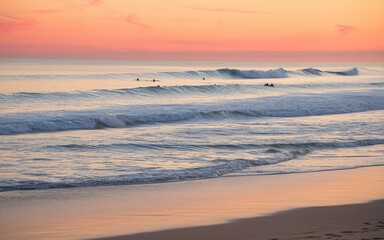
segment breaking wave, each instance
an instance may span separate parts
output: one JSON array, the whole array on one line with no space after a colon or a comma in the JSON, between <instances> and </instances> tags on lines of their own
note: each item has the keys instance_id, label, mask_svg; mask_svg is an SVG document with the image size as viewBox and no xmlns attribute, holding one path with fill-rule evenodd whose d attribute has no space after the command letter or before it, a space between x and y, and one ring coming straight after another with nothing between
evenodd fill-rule
<instances>
[{"instance_id":1,"label":"breaking wave","mask_svg":"<svg viewBox=\"0 0 384 240\"><path fill-rule=\"evenodd\" d=\"M180 181L198 179L203 179L220 177L230 173L257 166L268 165L291 160L303 155L308 154L308 151L292 150L274 157L255 160L241 159L226 161L221 160L214 165L192 168L171 170L173 169L154 170L148 169L141 173L134 173L114 176L98 177L72 180L68 179L61 182L53 182L28 180L24 181L20 180L8 180L8 182L2 182L2 186L0 186L0 191L25 190L41 189L60 188L88 187L99 186L129 185L130 184L143 184L167 182Z\"/></svg>"},{"instance_id":2,"label":"breaking wave","mask_svg":"<svg viewBox=\"0 0 384 240\"><path fill-rule=\"evenodd\" d=\"M280 96L227 101L215 103L191 104L151 104L145 105L125 106L108 109L99 109L84 111L52 111L11 114L0 116L0 135L73 130L129 127L146 124L169 123L184 121L212 120L225 119L235 119L247 117L294 117L339 114L370 111L384 109L384 93L379 90L374 91L360 92L329 93L327 94L311 94L299 96Z\"/></svg>"},{"instance_id":3,"label":"breaking wave","mask_svg":"<svg viewBox=\"0 0 384 240\"><path fill-rule=\"evenodd\" d=\"M86 187L137 184L143 184L201 179L221 177L239 171L257 166L270 165L292 160L306 155L317 149L325 148L329 149L363 147L384 144L384 139L361 139L363 140L328 142L297 143L285 144L259 144L221 145L195 145L191 146L181 145L171 145L171 146L156 144L157 149L162 147L174 149L181 147L185 149L189 147L206 149L209 148L232 149L253 149L257 148L264 149L268 152L273 153L272 157L257 158L253 160L248 159L220 160L213 161L214 165L183 169L161 169L163 170L147 169L140 173L134 173L111 176L97 177L89 178L67 179L60 182L37 181L29 180L8 180L8 182L3 182L0 191L25 190L41 189ZM116 144L112 146L104 145L95 146L70 144L61 146L47 146L55 148L71 148L77 151L83 148L87 150L101 148L113 148L146 147L151 148L154 146L138 146L135 144Z\"/></svg>"},{"instance_id":4,"label":"breaking wave","mask_svg":"<svg viewBox=\"0 0 384 240\"><path fill-rule=\"evenodd\" d=\"M340 70L334 71L322 70L314 68L308 68L296 70L288 70L281 68L266 70L248 70L224 68L213 70L202 70L190 71L170 72L136 73L114 73L92 74L55 74L45 75L41 74L31 75L0 75L0 80L45 80L43 79L58 80L85 79L112 79L135 80L138 78L142 80L163 79L196 79L209 78L232 79L258 79L281 78L286 78L292 75L296 75L315 76L327 74L347 76L359 75L359 70L355 67L347 70Z\"/></svg>"}]
</instances>

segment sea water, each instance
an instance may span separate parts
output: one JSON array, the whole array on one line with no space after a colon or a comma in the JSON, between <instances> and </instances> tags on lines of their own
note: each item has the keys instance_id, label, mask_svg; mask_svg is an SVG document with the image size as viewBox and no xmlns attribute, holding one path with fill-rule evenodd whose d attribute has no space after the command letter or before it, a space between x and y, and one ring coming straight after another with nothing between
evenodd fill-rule
<instances>
[{"instance_id":1,"label":"sea water","mask_svg":"<svg viewBox=\"0 0 384 240\"><path fill-rule=\"evenodd\" d=\"M384 65L380 63L265 63L243 62L142 61L70 60L46 59L0 59L0 191L72 187L102 186L152 183L245 175L296 173L384 165ZM275 87L263 86L267 83L273 83Z\"/></svg>"}]
</instances>

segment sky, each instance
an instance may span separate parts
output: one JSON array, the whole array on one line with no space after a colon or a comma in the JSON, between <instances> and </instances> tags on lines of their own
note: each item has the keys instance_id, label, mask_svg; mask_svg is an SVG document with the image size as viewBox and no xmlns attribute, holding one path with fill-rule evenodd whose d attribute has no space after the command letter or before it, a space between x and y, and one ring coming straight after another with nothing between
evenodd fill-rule
<instances>
[{"instance_id":1,"label":"sky","mask_svg":"<svg viewBox=\"0 0 384 240\"><path fill-rule=\"evenodd\" d=\"M197 0L0 0L0 57L82 58L93 59L208 60L279 61L384 61L384 0Z\"/></svg>"}]
</instances>

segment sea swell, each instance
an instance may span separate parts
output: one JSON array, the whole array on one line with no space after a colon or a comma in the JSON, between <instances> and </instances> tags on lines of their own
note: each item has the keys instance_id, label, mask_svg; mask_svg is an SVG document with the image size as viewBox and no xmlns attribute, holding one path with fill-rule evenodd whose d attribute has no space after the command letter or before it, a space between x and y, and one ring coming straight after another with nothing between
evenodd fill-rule
<instances>
[{"instance_id":1,"label":"sea swell","mask_svg":"<svg viewBox=\"0 0 384 240\"><path fill-rule=\"evenodd\" d=\"M323 149L351 148L369 146L384 144L384 139L359 139L361 140L341 141L317 142L303 142L281 143L249 143L227 144L180 144L172 143L174 144L156 143L144 143L146 144L128 143L102 144L93 145L89 144L76 144L54 145L48 145L43 148L48 151L52 150L55 151L62 150L66 151L70 150L77 151L87 151L91 149L102 149L119 150L123 149L148 150L161 150L184 149L197 151L218 150L243 150L268 149L264 152L271 153L280 153L286 151L299 150L303 153L307 153L314 150Z\"/></svg>"},{"instance_id":2,"label":"sea swell","mask_svg":"<svg viewBox=\"0 0 384 240\"><path fill-rule=\"evenodd\" d=\"M284 91L294 89L299 91L305 89L333 90L340 89L340 90L362 88L382 88L384 83L380 82L368 82L364 83L346 82L329 82L327 83L304 83L286 84L282 83L275 86L278 88L268 88L264 87L264 83L252 84L218 84L196 85L162 86L156 86L129 88L113 89L103 89L83 91L63 92L30 92L0 93L0 100L3 104L7 103L9 104L30 102L47 101L52 102L59 101L77 101L100 100L105 101L109 99L127 99L150 98L175 96L179 97L190 96L227 96L233 94L250 94L255 95L275 90Z\"/></svg>"},{"instance_id":3,"label":"sea swell","mask_svg":"<svg viewBox=\"0 0 384 240\"><path fill-rule=\"evenodd\" d=\"M311 94L292 96L284 96L269 97L235 100L230 100L222 102L199 104L156 104L125 106L111 108L90 110L86 111L54 111L7 114L0 116L0 135L46 132L50 132L68 130L85 130L107 128L119 128L132 127L145 124L174 123L182 121L189 121L233 119L256 117L295 117L340 114L378 110L384 109L384 92L377 90L363 92L347 92L320 94Z\"/></svg>"},{"instance_id":4,"label":"sea swell","mask_svg":"<svg viewBox=\"0 0 384 240\"><path fill-rule=\"evenodd\" d=\"M58 80L101 80L110 79L133 80L138 80L167 79L197 79L208 78L231 79L253 79L286 78L291 76L289 75L302 75L310 77L328 74L346 76L352 76L359 75L359 70L355 66L354 68L345 70L322 70L314 68L309 68L294 70L287 70L283 68L279 68L266 70L258 70L254 69L248 70L241 69L221 68L214 70L201 70L172 72L160 72L138 73L121 73L81 74L51 74L7 75L0 75L0 80Z\"/></svg>"},{"instance_id":5,"label":"sea swell","mask_svg":"<svg viewBox=\"0 0 384 240\"><path fill-rule=\"evenodd\" d=\"M261 85L240 84L212 85L182 86L176 86L160 87L156 86L132 88L114 89L105 89L86 91L62 92L19 92L8 94L0 94L0 99L4 102L36 101L41 100L55 101L70 100L72 101L76 99L84 100L91 99L102 99L104 100L109 97L115 97L119 98L124 97L133 97L131 98L144 97L169 96L172 95L201 95L220 94L225 95L233 93L256 93L254 92L261 89Z\"/></svg>"}]
</instances>

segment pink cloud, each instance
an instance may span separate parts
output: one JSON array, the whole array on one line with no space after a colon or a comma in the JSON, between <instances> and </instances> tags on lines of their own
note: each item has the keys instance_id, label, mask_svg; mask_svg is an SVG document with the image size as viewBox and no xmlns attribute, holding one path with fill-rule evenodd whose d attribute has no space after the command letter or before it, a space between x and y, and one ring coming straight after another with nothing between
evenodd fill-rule
<instances>
[{"instance_id":1,"label":"pink cloud","mask_svg":"<svg viewBox=\"0 0 384 240\"><path fill-rule=\"evenodd\" d=\"M99 5L103 3L103 0L88 0L89 5L94 6L95 6Z\"/></svg>"},{"instance_id":2,"label":"pink cloud","mask_svg":"<svg viewBox=\"0 0 384 240\"><path fill-rule=\"evenodd\" d=\"M7 33L23 30L26 30L32 28L35 23L35 21L33 20L28 20L14 16L9 15L5 13L0 12L0 32Z\"/></svg>"},{"instance_id":3,"label":"pink cloud","mask_svg":"<svg viewBox=\"0 0 384 240\"><path fill-rule=\"evenodd\" d=\"M32 20L28 20L30 21L1 21L0 24L0 32L7 33L9 33L17 31L26 30L32 28L34 24L34 21Z\"/></svg>"},{"instance_id":4,"label":"pink cloud","mask_svg":"<svg viewBox=\"0 0 384 240\"><path fill-rule=\"evenodd\" d=\"M197 7L187 6L186 8L203 11L220 12L236 13L249 14L266 14L268 15L275 14L275 13L263 11L244 10L239 9L225 8L211 8Z\"/></svg>"},{"instance_id":5,"label":"pink cloud","mask_svg":"<svg viewBox=\"0 0 384 240\"><path fill-rule=\"evenodd\" d=\"M24 19L18 17L12 16L3 12L0 12L0 17L3 18L4 18L16 21L23 21Z\"/></svg>"},{"instance_id":6,"label":"pink cloud","mask_svg":"<svg viewBox=\"0 0 384 240\"><path fill-rule=\"evenodd\" d=\"M150 28L149 26L145 24L140 22L141 21L138 21L135 14L131 14L131 15L124 17L123 16L123 21L128 23L134 25L144 28Z\"/></svg>"},{"instance_id":7,"label":"pink cloud","mask_svg":"<svg viewBox=\"0 0 384 240\"><path fill-rule=\"evenodd\" d=\"M336 27L339 33L344 35L349 33L355 29L355 27L353 26L348 25L344 25L338 24L340 25L336 25Z\"/></svg>"},{"instance_id":8,"label":"pink cloud","mask_svg":"<svg viewBox=\"0 0 384 240\"><path fill-rule=\"evenodd\" d=\"M37 10L33 11L34 13L43 14L50 14L57 13L61 11L60 9L39 9L41 10Z\"/></svg>"},{"instance_id":9,"label":"pink cloud","mask_svg":"<svg viewBox=\"0 0 384 240\"><path fill-rule=\"evenodd\" d=\"M91 7L95 7L100 5L104 3L104 0L81 0L83 1L76 0L78 1L70 0L61 0L65 7L63 8L70 10L74 10L72 9L79 10L83 10L84 8Z\"/></svg>"}]
</instances>

